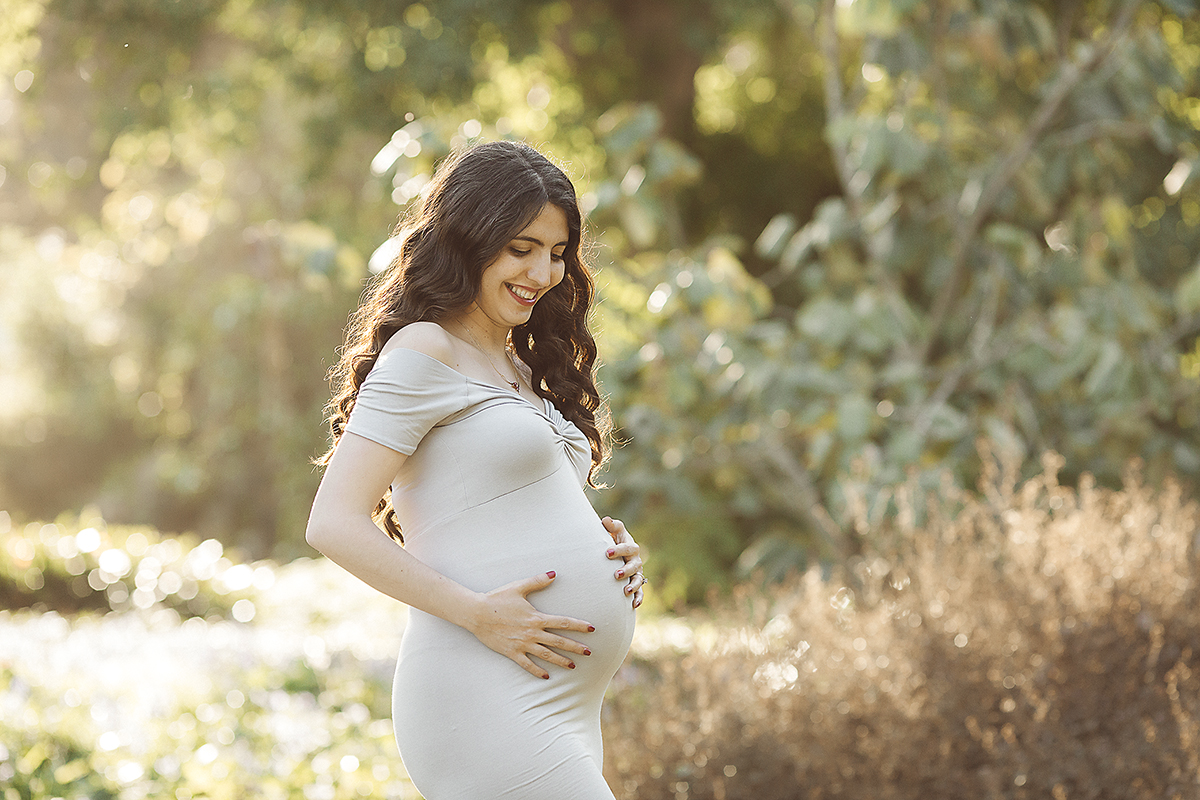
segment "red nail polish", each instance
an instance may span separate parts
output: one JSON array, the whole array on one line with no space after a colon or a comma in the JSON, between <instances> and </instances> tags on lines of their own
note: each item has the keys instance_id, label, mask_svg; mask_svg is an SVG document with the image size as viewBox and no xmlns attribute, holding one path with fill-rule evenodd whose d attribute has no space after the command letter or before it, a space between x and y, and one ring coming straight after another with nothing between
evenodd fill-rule
<instances>
[{"instance_id":1,"label":"red nail polish","mask_svg":"<svg viewBox=\"0 0 1200 800\"><path fill-rule=\"evenodd\" d=\"M549 578L552 579L556 577L556 572L554 571L549 571L546 573Z\"/></svg>"},{"instance_id":2,"label":"red nail polish","mask_svg":"<svg viewBox=\"0 0 1200 800\"><path fill-rule=\"evenodd\" d=\"M611 548L607 550L607 556L612 557L615 555L615 549Z\"/></svg>"},{"instance_id":3,"label":"red nail polish","mask_svg":"<svg viewBox=\"0 0 1200 800\"><path fill-rule=\"evenodd\" d=\"M584 654L585 656L589 656L592 654L591 653L590 649L585 649Z\"/></svg>"},{"instance_id":4,"label":"red nail polish","mask_svg":"<svg viewBox=\"0 0 1200 800\"><path fill-rule=\"evenodd\" d=\"M576 665L573 663L571 663L567 666L572 670L576 668Z\"/></svg>"},{"instance_id":5,"label":"red nail polish","mask_svg":"<svg viewBox=\"0 0 1200 800\"><path fill-rule=\"evenodd\" d=\"M542 676L543 679L549 679L550 677L551 676L547 673Z\"/></svg>"},{"instance_id":6,"label":"red nail polish","mask_svg":"<svg viewBox=\"0 0 1200 800\"><path fill-rule=\"evenodd\" d=\"M589 632L593 632L595 631L595 627L591 625L588 626L588 630Z\"/></svg>"},{"instance_id":7,"label":"red nail polish","mask_svg":"<svg viewBox=\"0 0 1200 800\"><path fill-rule=\"evenodd\" d=\"M616 573L616 578L620 578L624 576L624 570L618 570Z\"/></svg>"}]
</instances>

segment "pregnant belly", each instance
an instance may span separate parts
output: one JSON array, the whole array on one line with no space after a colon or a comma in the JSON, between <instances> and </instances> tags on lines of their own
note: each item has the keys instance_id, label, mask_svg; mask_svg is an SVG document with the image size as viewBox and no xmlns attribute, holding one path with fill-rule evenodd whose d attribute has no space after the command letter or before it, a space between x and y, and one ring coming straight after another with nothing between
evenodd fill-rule
<instances>
[{"instance_id":1,"label":"pregnant belly","mask_svg":"<svg viewBox=\"0 0 1200 800\"><path fill-rule=\"evenodd\" d=\"M588 657L574 657L577 677L602 682L601 691L624 658L632 637L634 617L630 598L623 593L625 582L613 577L621 562L605 557L613 541L574 479L561 471L545 479L472 508L407 537L407 549L420 560L450 578L475 591L484 592L552 570L557 575L549 587L527 595L530 602L543 613L573 617L595 626L596 632L562 634L587 645L593 653ZM445 628L449 623L415 612L410 620L410 634L425 639L424 646L436 646L436 637L449 636L448 645L460 646L460 635Z\"/></svg>"},{"instance_id":2,"label":"pregnant belly","mask_svg":"<svg viewBox=\"0 0 1200 800\"><path fill-rule=\"evenodd\" d=\"M577 665L572 670L534 659L551 677L547 680L536 677L508 658L489 649L466 629L412 609L399 654L393 692L393 723L401 757L416 786L426 795L459 798L510 797L496 787L519 788L519 798L584 796L576 792L530 793L524 789L543 784L555 769L577 775L599 773L601 759L600 710L606 688L625 657L633 634L635 612L614 573L619 562L605 558L612 541L576 482L558 474L406 535L410 552L433 568L473 590L484 592L552 570L557 576L548 588L527 595L532 605L548 614L571 616L596 626L595 632L560 632L590 648L591 656L567 654Z\"/></svg>"}]
</instances>

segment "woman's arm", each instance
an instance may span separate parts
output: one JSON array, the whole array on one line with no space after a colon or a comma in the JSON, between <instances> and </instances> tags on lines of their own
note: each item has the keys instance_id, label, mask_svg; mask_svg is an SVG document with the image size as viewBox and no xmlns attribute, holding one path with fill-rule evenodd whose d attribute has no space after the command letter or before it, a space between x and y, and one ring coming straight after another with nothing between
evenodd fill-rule
<instances>
[{"instance_id":1,"label":"woman's arm","mask_svg":"<svg viewBox=\"0 0 1200 800\"><path fill-rule=\"evenodd\" d=\"M398 545L372 521L372 511L405 460L405 455L349 432L340 439L317 491L305 535L309 544L372 587L408 605L469 630L488 647L506 656L537 677L550 678L547 672L531 660L531 656L571 669L574 662L549 648L589 656L587 647L550 631L555 630L594 631L588 623L568 617L542 614L527 601L526 595L549 586L555 575L549 572L484 593L474 592L432 569Z\"/></svg>"}]
</instances>

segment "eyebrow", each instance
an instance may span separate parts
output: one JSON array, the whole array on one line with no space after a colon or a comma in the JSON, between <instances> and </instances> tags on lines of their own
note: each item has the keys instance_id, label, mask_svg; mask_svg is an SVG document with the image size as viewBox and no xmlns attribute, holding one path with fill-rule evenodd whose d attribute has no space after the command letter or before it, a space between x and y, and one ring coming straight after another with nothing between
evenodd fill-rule
<instances>
[{"instance_id":1,"label":"eyebrow","mask_svg":"<svg viewBox=\"0 0 1200 800\"><path fill-rule=\"evenodd\" d=\"M546 245L541 240L531 236L525 235L519 235L512 238L515 242L517 240L526 241L543 247ZM553 246L564 246L568 244L568 241L564 240L557 243Z\"/></svg>"}]
</instances>

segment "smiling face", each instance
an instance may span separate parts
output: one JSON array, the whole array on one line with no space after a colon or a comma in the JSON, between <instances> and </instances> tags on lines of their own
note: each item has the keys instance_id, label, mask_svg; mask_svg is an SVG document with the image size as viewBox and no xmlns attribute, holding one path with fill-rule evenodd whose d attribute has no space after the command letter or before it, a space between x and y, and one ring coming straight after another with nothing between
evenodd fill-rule
<instances>
[{"instance_id":1,"label":"smiling face","mask_svg":"<svg viewBox=\"0 0 1200 800\"><path fill-rule=\"evenodd\" d=\"M528 321L535 305L543 295L562 280L564 275L564 253L568 245L569 232L566 215L558 206L547 203L533 221L516 235L483 271L478 292L472 309L465 315L471 327L507 336L509 330Z\"/></svg>"}]
</instances>

